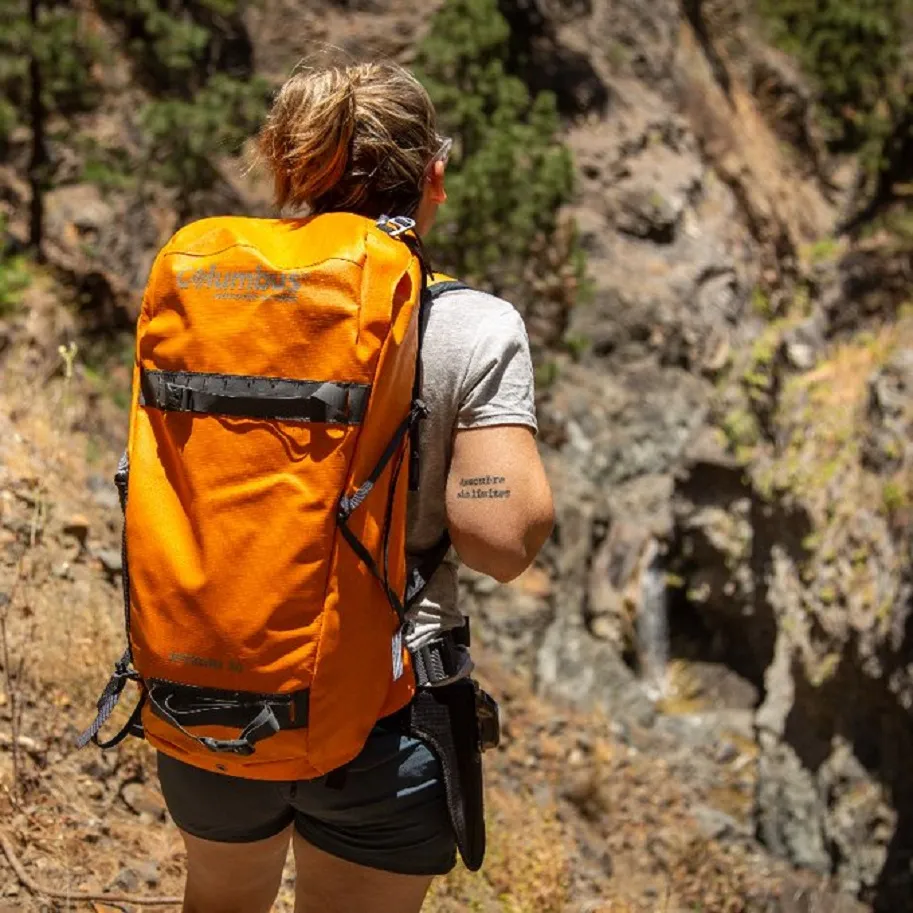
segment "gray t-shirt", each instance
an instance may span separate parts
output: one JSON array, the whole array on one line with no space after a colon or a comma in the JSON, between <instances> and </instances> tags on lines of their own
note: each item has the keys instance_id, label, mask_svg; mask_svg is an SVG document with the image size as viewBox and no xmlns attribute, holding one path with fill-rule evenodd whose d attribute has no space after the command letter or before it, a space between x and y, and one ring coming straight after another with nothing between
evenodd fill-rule
<instances>
[{"instance_id":1,"label":"gray t-shirt","mask_svg":"<svg viewBox=\"0 0 913 913\"><path fill-rule=\"evenodd\" d=\"M421 467L418 492L410 494L407 528L407 552L415 557L438 543L446 528L445 489L451 459L453 434L456 430L508 424L527 426L537 431L534 401L534 378L527 334L522 318L511 304L491 295L473 290L458 290L442 293L428 309L422 347L422 399L429 408L429 416L422 424L420 440ZM419 603L410 611L411 629L407 639L410 647L420 647L438 632L460 626L463 620L457 605L457 558L453 549L432 579Z\"/></svg>"}]
</instances>

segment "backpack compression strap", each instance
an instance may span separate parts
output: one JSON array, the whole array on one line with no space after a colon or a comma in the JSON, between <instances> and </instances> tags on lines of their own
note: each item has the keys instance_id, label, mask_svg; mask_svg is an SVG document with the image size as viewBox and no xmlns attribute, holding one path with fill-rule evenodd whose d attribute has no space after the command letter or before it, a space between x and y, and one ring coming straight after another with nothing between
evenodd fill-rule
<instances>
[{"instance_id":1,"label":"backpack compression strap","mask_svg":"<svg viewBox=\"0 0 913 913\"><path fill-rule=\"evenodd\" d=\"M467 290L469 286L447 277L435 282L435 274L428 274L422 259L423 286L420 294L418 351L413 389L413 406L409 415L397 431L368 480L349 498L344 497L340 502L337 518L340 531L351 547L380 583L401 623L405 623L407 610L418 601L434 574L442 563L452 543L446 529L438 543L425 553L409 573L402 603L389 585L389 577L385 560L383 569L379 567L374 559L348 527L347 520L371 489L383 470L396 452L404 435L409 434L410 450L409 470L411 490L417 490L419 475L419 423L426 416L427 408L421 399L422 383L421 349L427 324L429 308L439 296L451 291ZM412 236L401 234L393 236L401 237L421 260L421 249ZM397 462L393 468L394 478L391 488L391 497L401 465ZM389 504L384 539L389 535Z\"/></svg>"}]
</instances>

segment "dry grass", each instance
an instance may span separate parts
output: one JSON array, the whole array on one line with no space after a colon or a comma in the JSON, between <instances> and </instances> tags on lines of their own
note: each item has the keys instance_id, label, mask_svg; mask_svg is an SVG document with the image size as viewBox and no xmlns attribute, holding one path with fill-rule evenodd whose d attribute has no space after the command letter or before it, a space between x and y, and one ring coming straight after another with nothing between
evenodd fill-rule
<instances>
[{"instance_id":1,"label":"dry grass","mask_svg":"<svg viewBox=\"0 0 913 913\"><path fill-rule=\"evenodd\" d=\"M683 23L677 63L681 105L706 154L720 175L733 189L756 237L769 242L784 231L793 247L799 248L822 236L830 222L828 205L813 182L806 179L782 147L750 91L735 78L728 99L712 74L708 61L690 26ZM738 72L738 67L730 67L730 76ZM726 49L717 48L725 56Z\"/></svg>"},{"instance_id":2,"label":"dry grass","mask_svg":"<svg viewBox=\"0 0 913 913\"><path fill-rule=\"evenodd\" d=\"M556 807L551 804L540 805L535 798L520 791L510 791L494 780L487 792L489 840L487 862L481 873L476 875L460 867L448 878L435 885L425 909L429 913L456 913L464 911L478 911L482 913L564 913L570 901L570 877L573 864L573 842L556 818Z\"/></svg>"},{"instance_id":3,"label":"dry grass","mask_svg":"<svg viewBox=\"0 0 913 913\"><path fill-rule=\"evenodd\" d=\"M29 535L20 532L21 572L29 583L14 623L18 626L14 639L41 659L31 664L33 680L59 709L78 704L89 710L107 673L122 649L123 611L118 584L98 573L98 562L80 542L62 529L76 518L83 518L89 527L89 545L117 549L117 515L94 504L88 494L85 461L86 440L83 435L69 431L56 408L56 396L44 407L34 406L22 415L4 450L4 466L0 472L0 486L11 492L13 503L7 505L8 512L29 517ZM10 567L0 567L0 586L9 586ZM15 410L7 398L0 398L0 416Z\"/></svg>"},{"instance_id":4,"label":"dry grass","mask_svg":"<svg viewBox=\"0 0 913 913\"><path fill-rule=\"evenodd\" d=\"M868 397L868 382L874 371L885 362L901 338L898 326L889 326L868 338L838 345L829 358L812 371L792 378L784 387L776 419L779 452L759 475L760 487L796 493L819 520L824 523L837 498L847 504L871 504L880 502L880 481L864 471L859 458L861 437Z\"/></svg>"}]
</instances>

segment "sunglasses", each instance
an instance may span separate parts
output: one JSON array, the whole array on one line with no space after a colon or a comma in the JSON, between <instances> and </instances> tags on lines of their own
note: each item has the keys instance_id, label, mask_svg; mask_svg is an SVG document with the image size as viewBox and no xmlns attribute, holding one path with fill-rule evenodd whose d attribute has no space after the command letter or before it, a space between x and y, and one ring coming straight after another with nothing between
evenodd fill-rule
<instances>
[{"instance_id":1,"label":"sunglasses","mask_svg":"<svg viewBox=\"0 0 913 913\"><path fill-rule=\"evenodd\" d=\"M435 165L440 162L447 164L454 142L452 138L446 137L441 139L441 144L437 151L428 163L425 170L423 178L423 182L427 182L430 178Z\"/></svg>"}]
</instances>

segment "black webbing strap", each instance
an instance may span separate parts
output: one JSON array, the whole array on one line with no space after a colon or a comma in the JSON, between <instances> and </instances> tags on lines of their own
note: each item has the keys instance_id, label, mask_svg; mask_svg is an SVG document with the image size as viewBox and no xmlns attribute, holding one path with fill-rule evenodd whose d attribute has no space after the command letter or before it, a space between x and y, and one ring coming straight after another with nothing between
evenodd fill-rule
<instances>
[{"instance_id":1,"label":"black webbing strap","mask_svg":"<svg viewBox=\"0 0 913 913\"><path fill-rule=\"evenodd\" d=\"M461 282L453 280L449 280L431 284L429 290L432 300L448 292L464 290L469 290L471 287Z\"/></svg>"},{"instance_id":2,"label":"black webbing strap","mask_svg":"<svg viewBox=\"0 0 913 913\"><path fill-rule=\"evenodd\" d=\"M419 259L421 270L421 286L419 300L417 335L417 343L412 396L414 402L422 399L423 380L422 350L429 311L432 298L428 290L429 273L419 242L413 249ZM409 477L408 486L411 492L418 491L420 479L420 422L417 422L410 431Z\"/></svg>"},{"instance_id":3,"label":"black webbing strap","mask_svg":"<svg viewBox=\"0 0 913 913\"><path fill-rule=\"evenodd\" d=\"M389 587L388 583L384 578L373 557L364 545L351 530L345 521L340 520L339 525L341 533L355 553L381 585L391 606L402 623L405 618L404 608L397 594Z\"/></svg>"},{"instance_id":4,"label":"black webbing strap","mask_svg":"<svg viewBox=\"0 0 913 913\"><path fill-rule=\"evenodd\" d=\"M91 724L76 740L77 747L81 748L93 741L103 748L118 744L132 729L137 720L142 701L122 730L107 743L98 742L98 733L108 720L120 699L122 692L129 681L139 681L139 675L130 668L132 658L129 646L116 665L114 672L104 689L97 703L97 716Z\"/></svg>"},{"instance_id":5,"label":"black webbing strap","mask_svg":"<svg viewBox=\"0 0 913 913\"><path fill-rule=\"evenodd\" d=\"M434 283L428 282L432 275L428 269L421 251L417 251L421 264L423 281L419 306L418 331L418 343L413 391L413 400L420 400L422 396L423 384L422 349L431 306L434 300L445 292L468 289L469 287L460 282L452 281ZM409 491L418 491L420 480L420 422L413 427L410 438Z\"/></svg>"},{"instance_id":6,"label":"black webbing strap","mask_svg":"<svg viewBox=\"0 0 913 913\"><path fill-rule=\"evenodd\" d=\"M405 448L401 448L392 469L387 502L384 518L382 550L383 558L383 573L384 579L389 589L389 550L393 511L395 504L395 495L405 456ZM403 613L400 617L401 622L405 622L405 603L402 603ZM410 431L414 430L419 422L415 422Z\"/></svg>"},{"instance_id":7,"label":"black webbing strap","mask_svg":"<svg viewBox=\"0 0 913 913\"><path fill-rule=\"evenodd\" d=\"M103 749L114 747L130 734L142 734L140 716L145 700L145 691L143 691L137 704L127 722L117 734L107 741L99 741L98 734L112 714L119 701L124 689L129 681L141 682L139 676L131 667L133 661L130 637L130 586L126 530L126 512L129 484L129 460L126 452L120 457L114 479L124 517L123 522L121 546L122 564L122 582L126 646L125 652L115 665L115 669L96 704L97 710L96 718L85 731L76 738L77 748L83 748L91 741Z\"/></svg>"},{"instance_id":8,"label":"black webbing strap","mask_svg":"<svg viewBox=\"0 0 913 913\"><path fill-rule=\"evenodd\" d=\"M143 370L141 374L141 391L140 404L166 411L305 422L358 425L364 416L370 391L370 385L324 381L309 381L257 376Z\"/></svg>"},{"instance_id":9,"label":"black webbing strap","mask_svg":"<svg viewBox=\"0 0 913 913\"><path fill-rule=\"evenodd\" d=\"M439 542L428 551L424 553L419 561L411 570L408 576L404 602L407 609L416 603L421 597L434 574L443 562L451 546L449 533L446 528Z\"/></svg>"},{"instance_id":10,"label":"black webbing strap","mask_svg":"<svg viewBox=\"0 0 913 913\"><path fill-rule=\"evenodd\" d=\"M105 750L115 747L129 735L136 736L142 738L144 734L141 719L141 714L147 698L147 694L144 687L137 702L126 723L110 740L100 741L96 737L95 741L100 749Z\"/></svg>"},{"instance_id":11,"label":"black webbing strap","mask_svg":"<svg viewBox=\"0 0 913 913\"><path fill-rule=\"evenodd\" d=\"M283 730L304 728L308 725L309 707L309 693L307 689L287 694L257 694L201 688L152 680L148 684L148 698L154 714L212 752L245 755L253 754L257 743ZM199 726L222 726L240 729L240 733L236 739L221 739L197 736L189 728Z\"/></svg>"},{"instance_id":12,"label":"black webbing strap","mask_svg":"<svg viewBox=\"0 0 913 913\"><path fill-rule=\"evenodd\" d=\"M338 519L346 521L353 511L360 505L370 492L388 464L401 445L405 437L416 422L427 414L427 408L422 401L414 401L408 414L394 433L391 439L368 478L357 490L351 498L343 496L340 501L338 515Z\"/></svg>"},{"instance_id":13,"label":"black webbing strap","mask_svg":"<svg viewBox=\"0 0 913 913\"><path fill-rule=\"evenodd\" d=\"M419 687L441 687L470 676L475 666L467 648L458 643L456 638L446 632L423 646L411 651L413 666L416 682Z\"/></svg>"},{"instance_id":14,"label":"black webbing strap","mask_svg":"<svg viewBox=\"0 0 913 913\"><path fill-rule=\"evenodd\" d=\"M397 429L368 478L351 497L344 496L340 499L337 515L338 526L342 534L355 553L381 585L393 609L396 613L401 623L405 620L405 609L397 594L390 588L387 574L381 572L375 559L348 526L348 520L351 515L361 504L370 492L394 455L401 450L405 439L416 422L427 413L424 403L418 401L413 403L409 413ZM391 482L391 499L395 493L396 477ZM384 533L385 545L389 530L389 521Z\"/></svg>"}]
</instances>

